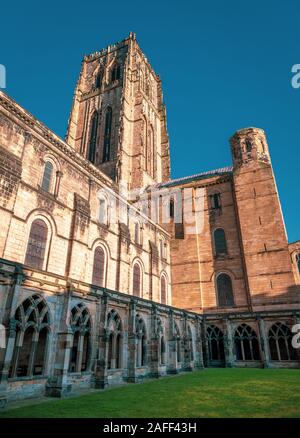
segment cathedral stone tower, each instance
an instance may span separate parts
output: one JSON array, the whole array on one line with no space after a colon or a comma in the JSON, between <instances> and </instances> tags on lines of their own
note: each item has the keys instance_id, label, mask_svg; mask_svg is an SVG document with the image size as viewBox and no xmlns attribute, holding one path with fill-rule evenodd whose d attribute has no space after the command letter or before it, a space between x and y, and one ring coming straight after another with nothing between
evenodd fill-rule
<instances>
[{"instance_id":1,"label":"cathedral stone tower","mask_svg":"<svg viewBox=\"0 0 300 438\"><path fill-rule=\"evenodd\" d=\"M169 144L166 126L166 114L162 96L161 80L155 73L137 43L135 35L131 33L129 37L121 42L100 51L84 57L80 75L76 88L67 133L67 142L96 166L114 180L123 183L127 189L144 188L151 184L168 180L170 173Z\"/></svg>"},{"instance_id":2,"label":"cathedral stone tower","mask_svg":"<svg viewBox=\"0 0 300 438\"><path fill-rule=\"evenodd\" d=\"M231 139L234 168L234 189L237 213L243 250L249 296L254 307L260 304L266 303L279 304L283 301L287 301L295 295L294 280L291 265L286 232L277 189L265 134L262 129L252 128L248 128L238 131Z\"/></svg>"}]
</instances>

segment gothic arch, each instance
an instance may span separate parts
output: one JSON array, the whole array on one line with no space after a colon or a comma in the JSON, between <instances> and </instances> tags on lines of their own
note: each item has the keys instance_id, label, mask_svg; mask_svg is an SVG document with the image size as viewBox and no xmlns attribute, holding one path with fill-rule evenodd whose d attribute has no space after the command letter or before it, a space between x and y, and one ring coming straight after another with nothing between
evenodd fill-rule
<instances>
[{"instance_id":1,"label":"gothic arch","mask_svg":"<svg viewBox=\"0 0 300 438\"><path fill-rule=\"evenodd\" d=\"M49 193L53 194L56 197L58 190L59 175L61 171L61 167L58 159L52 154L46 153L43 158L42 161L43 164L42 169L40 176L39 186L44 190ZM51 164L51 169L49 168Z\"/></svg>"},{"instance_id":2,"label":"gothic arch","mask_svg":"<svg viewBox=\"0 0 300 438\"><path fill-rule=\"evenodd\" d=\"M29 214L26 220L26 235L25 239L26 245L24 249L23 263L37 269L46 270L48 266L50 251L54 233L57 234L55 222L50 214L42 210L36 209Z\"/></svg>"},{"instance_id":3,"label":"gothic arch","mask_svg":"<svg viewBox=\"0 0 300 438\"><path fill-rule=\"evenodd\" d=\"M91 337L92 323L90 313L88 309L84 303L80 302L75 305L72 308L70 316L70 322L69 322L73 335L72 340L72 344L70 353L69 372L80 372L87 371L90 365L91 347Z\"/></svg>"},{"instance_id":4,"label":"gothic arch","mask_svg":"<svg viewBox=\"0 0 300 438\"><path fill-rule=\"evenodd\" d=\"M160 302L167 305L168 303L168 277L166 272L164 271L162 271L160 277Z\"/></svg>"},{"instance_id":5,"label":"gothic arch","mask_svg":"<svg viewBox=\"0 0 300 438\"><path fill-rule=\"evenodd\" d=\"M136 345L136 365L137 367L141 367L147 365L147 334L146 325L144 320L140 315L136 315L135 325Z\"/></svg>"},{"instance_id":6,"label":"gothic arch","mask_svg":"<svg viewBox=\"0 0 300 438\"><path fill-rule=\"evenodd\" d=\"M299 360L297 356L296 351L292 346L292 338L293 336L291 331L287 325L281 322L277 322L271 326L268 333L268 338L271 360L274 361L284 361Z\"/></svg>"},{"instance_id":7,"label":"gothic arch","mask_svg":"<svg viewBox=\"0 0 300 438\"><path fill-rule=\"evenodd\" d=\"M131 278L132 276L131 286L132 294L139 297L143 297L144 291L144 273L145 271L143 263L141 259L137 257L135 257L132 262L132 267L131 272L132 270ZM140 284L138 289L138 273L136 265L137 266L139 267L140 276L139 278Z\"/></svg>"},{"instance_id":8,"label":"gothic arch","mask_svg":"<svg viewBox=\"0 0 300 438\"><path fill-rule=\"evenodd\" d=\"M208 352L209 360L212 361L224 361L225 359L224 338L224 334L222 330L217 326L213 324L206 328L206 336L208 347Z\"/></svg>"},{"instance_id":9,"label":"gothic arch","mask_svg":"<svg viewBox=\"0 0 300 438\"><path fill-rule=\"evenodd\" d=\"M99 112L95 109L90 118L89 131L89 137L87 154L87 158L91 163L95 164L96 160L97 150L98 137L99 131Z\"/></svg>"},{"instance_id":10,"label":"gothic arch","mask_svg":"<svg viewBox=\"0 0 300 438\"><path fill-rule=\"evenodd\" d=\"M228 270L227 271L223 271L219 272L215 275L215 281L216 301L218 307L227 307L234 306L235 302L234 295L233 279Z\"/></svg>"},{"instance_id":11,"label":"gothic arch","mask_svg":"<svg viewBox=\"0 0 300 438\"><path fill-rule=\"evenodd\" d=\"M43 375L47 375L47 362L49 343L49 339L51 331L51 317L49 308L44 298L38 294L34 294L23 301L17 308L14 316L11 321L11 325L15 328L15 338L13 355L9 372L9 378L17 377Z\"/></svg>"},{"instance_id":12,"label":"gothic arch","mask_svg":"<svg viewBox=\"0 0 300 438\"><path fill-rule=\"evenodd\" d=\"M103 138L102 159L102 163L110 161L111 157L112 136L113 128L113 119L114 119L112 106L110 104L106 106L104 113L104 129Z\"/></svg>"},{"instance_id":13,"label":"gothic arch","mask_svg":"<svg viewBox=\"0 0 300 438\"><path fill-rule=\"evenodd\" d=\"M107 317L106 331L107 349L107 365L108 369L119 369L123 367L123 327L121 319L118 313L114 308L109 313Z\"/></svg>"},{"instance_id":14,"label":"gothic arch","mask_svg":"<svg viewBox=\"0 0 300 438\"><path fill-rule=\"evenodd\" d=\"M251 361L260 360L260 351L258 339L257 335L255 331L252 327L248 325L243 323L236 328L234 335L234 340L236 359L238 361Z\"/></svg>"},{"instance_id":15,"label":"gothic arch","mask_svg":"<svg viewBox=\"0 0 300 438\"><path fill-rule=\"evenodd\" d=\"M108 264L109 256L109 252L106 245L101 240L97 239L93 246L92 255L92 264L91 262L92 270L92 277L91 282L97 286L102 287L106 287L107 281Z\"/></svg>"}]
</instances>

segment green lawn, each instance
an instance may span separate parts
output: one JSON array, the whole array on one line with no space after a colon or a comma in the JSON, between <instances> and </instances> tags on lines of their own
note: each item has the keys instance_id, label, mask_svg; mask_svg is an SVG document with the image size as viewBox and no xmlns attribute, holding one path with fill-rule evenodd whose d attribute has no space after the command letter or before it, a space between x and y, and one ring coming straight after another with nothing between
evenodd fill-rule
<instances>
[{"instance_id":1,"label":"green lawn","mask_svg":"<svg viewBox=\"0 0 300 438\"><path fill-rule=\"evenodd\" d=\"M78 418L106 418L189 417L300 417L300 370L246 369L208 369L200 371L148 381L142 384L130 384L120 387L67 399L52 400L48 402L33 404L0 412L0 418L8 417L53 418L69 417Z\"/></svg>"}]
</instances>

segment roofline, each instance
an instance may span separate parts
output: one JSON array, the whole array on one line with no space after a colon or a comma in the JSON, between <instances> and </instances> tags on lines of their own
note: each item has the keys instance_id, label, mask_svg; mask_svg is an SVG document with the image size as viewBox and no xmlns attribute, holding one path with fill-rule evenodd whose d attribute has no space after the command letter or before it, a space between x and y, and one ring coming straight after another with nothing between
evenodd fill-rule
<instances>
[{"instance_id":1,"label":"roofline","mask_svg":"<svg viewBox=\"0 0 300 438\"><path fill-rule=\"evenodd\" d=\"M233 167L231 166L227 166L229 167L225 167L209 171L198 173L200 174L195 174L188 176L156 184L156 187L161 188L174 186L182 184L185 184L193 181L197 181L203 179L207 179L212 178L217 176L232 175L233 171Z\"/></svg>"}]
</instances>

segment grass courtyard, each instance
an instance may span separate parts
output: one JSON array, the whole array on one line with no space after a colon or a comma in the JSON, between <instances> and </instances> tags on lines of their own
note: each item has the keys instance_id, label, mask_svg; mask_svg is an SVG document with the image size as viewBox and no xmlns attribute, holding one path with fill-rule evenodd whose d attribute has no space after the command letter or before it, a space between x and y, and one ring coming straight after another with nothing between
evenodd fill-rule
<instances>
[{"instance_id":1,"label":"grass courtyard","mask_svg":"<svg viewBox=\"0 0 300 438\"><path fill-rule=\"evenodd\" d=\"M191 417L300 417L300 370L248 369L206 369L206 370L153 380L140 384L130 384L67 399L53 400L41 403L36 401L29 405L0 411L0 418L120 418Z\"/></svg>"}]
</instances>

